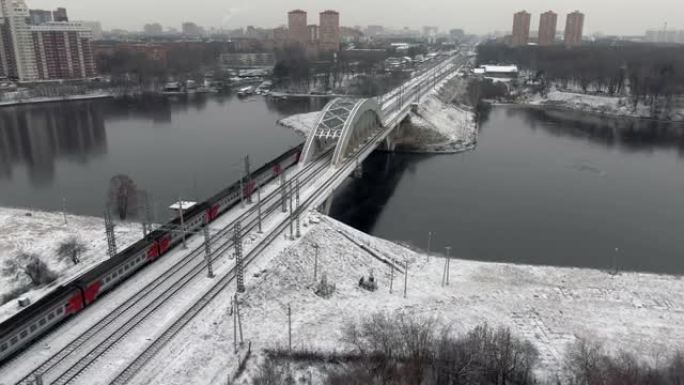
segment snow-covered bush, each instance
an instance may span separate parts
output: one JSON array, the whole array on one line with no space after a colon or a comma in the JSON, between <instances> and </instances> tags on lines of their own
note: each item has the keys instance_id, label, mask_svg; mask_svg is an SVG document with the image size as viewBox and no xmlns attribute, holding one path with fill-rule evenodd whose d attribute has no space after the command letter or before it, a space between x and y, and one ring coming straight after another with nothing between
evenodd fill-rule
<instances>
[{"instance_id":1,"label":"snow-covered bush","mask_svg":"<svg viewBox=\"0 0 684 385\"><path fill-rule=\"evenodd\" d=\"M374 277L372 272L371 272L368 278L362 277L359 281L359 285L360 287L369 291L376 291L378 287L377 283Z\"/></svg>"},{"instance_id":2,"label":"snow-covered bush","mask_svg":"<svg viewBox=\"0 0 684 385\"><path fill-rule=\"evenodd\" d=\"M57 256L58 254L60 260L64 260L67 259L71 260L74 265L80 263L80 255L86 251L87 247L76 237L71 237L59 244L57 251Z\"/></svg>"},{"instance_id":3,"label":"snow-covered bush","mask_svg":"<svg viewBox=\"0 0 684 385\"><path fill-rule=\"evenodd\" d=\"M45 262L37 254L22 252L13 258L6 260L3 266L2 271L3 275L10 276L14 275L17 279L24 275L29 278L33 286L39 286L51 283L56 280L57 274L49 268Z\"/></svg>"},{"instance_id":4,"label":"snow-covered bush","mask_svg":"<svg viewBox=\"0 0 684 385\"><path fill-rule=\"evenodd\" d=\"M317 295L323 298L330 298L334 294L336 287L334 284L328 282L326 273L323 273L321 280L317 285L314 291L316 295Z\"/></svg>"}]
</instances>

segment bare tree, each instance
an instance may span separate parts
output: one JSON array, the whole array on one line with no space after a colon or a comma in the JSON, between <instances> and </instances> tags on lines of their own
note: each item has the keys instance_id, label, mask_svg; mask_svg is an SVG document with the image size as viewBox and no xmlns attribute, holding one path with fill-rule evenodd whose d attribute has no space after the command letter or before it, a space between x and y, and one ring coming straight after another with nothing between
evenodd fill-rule
<instances>
[{"instance_id":1,"label":"bare tree","mask_svg":"<svg viewBox=\"0 0 684 385\"><path fill-rule=\"evenodd\" d=\"M3 275L10 276L14 275L17 278L23 275L29 278L32 284L37 287L42 285L51 283L57 278L57 274L49 268L37 254L21 252L13 258L7 259L4 263L2 270Z\"/></svg>"},{"instance_id":2,"label":"bare tree","mask_svg":"<svg viewBox=\"0 0 684 385\"><path fill-rule=\"evenodd\" d=\"M60 260L70 259L74 265L80 263L80 255L85 252L87 248L78 238L74 236L62 242L59 246L57 252Z\"/></svg>"},{"instance_id":3,"label":"bare tree","mask_svg":"<svg viewBox=\"0 0 684 385\"><path fill-rule=\"evenodd\" d=\"M129 176L120 174L111 178L108 193L108 206L116 211L120 219L124 220L129 216L135 216L137 212L137 189L135 184Z\"/></svg>"}]
</instances>

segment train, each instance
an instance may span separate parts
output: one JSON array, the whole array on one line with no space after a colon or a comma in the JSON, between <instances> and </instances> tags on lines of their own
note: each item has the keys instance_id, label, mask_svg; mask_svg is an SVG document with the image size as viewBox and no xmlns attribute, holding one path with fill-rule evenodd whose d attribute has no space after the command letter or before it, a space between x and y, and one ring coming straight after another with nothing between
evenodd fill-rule
<instances>
[{"instance_id":1,"label":"train","mask_svg":"<svg viewBox=\"0 0 684 385\"><path fill-rule=\"evenodd\" d=\"M180 227L181 217L176 218L115 255L66 283L60 285L34 303L26 307L0 324L0 364L12 357L57 325L78 313L96 301L103 295L147 265L152 263L165 255L182 241L183 232L171 230ZM260 187L278 177L288 168L298 163L303 146L302 144L291 149L261 167L250 175L224 189L208 199L189 208L183 215L184 225L187 233L192 233L215 220L223 213L240 203L242 190L243 197L249 197Z\"/></svg>"}]
</instances>

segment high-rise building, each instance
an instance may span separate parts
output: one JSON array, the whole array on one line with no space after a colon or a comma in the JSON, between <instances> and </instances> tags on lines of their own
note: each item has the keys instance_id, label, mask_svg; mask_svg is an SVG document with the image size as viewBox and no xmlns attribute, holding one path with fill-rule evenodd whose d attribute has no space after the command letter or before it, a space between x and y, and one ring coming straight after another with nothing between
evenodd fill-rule
<instances>
[{"instance_id":1,"label":"high-rise building","mask_svg":"<svg viewBox=\"0 0 684 385\"><path fill-rule=\"evenodd\" d=\"M31 24L35 25L49 22L53 21L53 15L52 11L47 10L33 9L29 9Z\"/></svg>"},{"instance_id":2,"label":"high-rise building","mask_svg":"<svg viewBox=\"0 0 684 385\"><path fill-rule=\"evenodd\" d=\"M314 24L310 25L308 25L308 42L313 44L318 42L320 38L319 33L319 29L318 25Z\"/></svg>"},{"instance_id":3,"label":"high-rise building","mask_svg":"<svg viewBox=\"0 0 684 385\"><path fill-rule=\"evenodd\" d=\"M200 36L204 34L204 29L196 24L192 22L186 22L182 23L182 33L183 35L196 37Z\"/></svg>"},{"instance_id":4,"label":"high-rise building","mask_svg":"<svg viewBox=\"0 0 684 385\"><path fill-rule=\"evenodd\" d=\"M538 35L538 41L540 46L546 46L553 45L555 40L557 25L557 14L552 11L549 11L542 14L540 18L540 22Z\"/></svg>"},{"instance_id":5,"label":"high-rise building","mask_svg":"<svg viewBox=\"0 0 684 385\"><path fill-rule=\"evenodd\" d=\"M333 10L327 10L319 14L320 19L319 28L319 46L322 51L339 51L340 45L340 32L339 13Z\"/></svg>"},{"instance_id":6,"label":"high-rise building","mask_svg":"<svg viewBox=\"0 0 684 385\"><path fill-rule=\"evenodd\" d=\"M576 11L567 15L565 31L565 46L578 46L582 44L583 31L584 21L585 15L579 12L580 11Z\"/></svg>"},{"instance_id":7,"label":"high-rise building","mask_svg":"<svg viewBox=\"0 0 684 385\"><path fill-rule=\"evenodd\" d=\"M435 26L423 26L422 31L424 37L432 37L438 34L439 30L439 28Z\"/></svg>"},{"instance_id":8,"label":"high-rise building","mask_svg":"<svg viewBox=\"0 0 684 385\"><path fill-rule=\"evenodd\" d=\"M379 35L381 35L384 31L384 27L380 25L368 25L365 31L366 35L373 37Z\"/></svg>"},{"instance_id":9,"label":"high-rise building","mask_svg":"<svg viewBox=\"0 0 684 385\"><path fill-rule=\"evenodd\" d=\"M21 81L72 79L91 77L95 75L95 66L91 44L92 31L80 24L66 21L56 22L47 22L29 26L30 13L23 0L0 0L0 76L4 76Z\"/></svg>"},{"instance_id":10,"label":"high-rise building","mask_svg":"<svg viewBox=\"0 0 684 385\"><path fill-rule=\"evenodd\" d=\"M56 22L68 22L67 10L64 8L62 8L61 7L56 9L53 13L53 20Z\"/></svg>"},{"instance_id":11,"label":"high-rise building","mask_svg":"<svg viewBox=\"0 0 684 385\"><path fill-rule=\"evenodd\" d=\"M163 34L163 27L161 24L157 23L151 23L149 24L145 24L143 27L143 32L147 35L154 36L158 36Z\"/></svg>"},{"instance_id":12,"label":"high-rise building","mask_svg":"<svg viewBox=\"0 0 684 385\"><path fill-rule=\"evenodd\" d=\"M449 35L452 40L461 40L465 38L465 31L462 29L452 29L449 31Z\"/></svg>"},{"instance_id":13,"label":"high-rise building","mask_svg":"<svg viewBox=\"0 0 684 385\"><path fill-rule=\"evenodd\" d=\"M527 45L529 41L530 28L531 14L523 10L515 14L514 17L511 45L514 46L523 46Z\"/></svg>"},{"instance_id":14,"label":"high-rise building","mask_svg":"<svg viewBox=\"0 0 684 385\"><path fill-rule=\"evenodd\" d=\"M32 81L38 79L35 55L30 27L28 23L30 19L30 14L28 8L23 0L0 0L0 76L3 76L24 81Z\"/></svg>"},{"instance_id":15,"label":"high-rise building","mask_svg":"<svg viewBox=\"0 0 684 385\"><path fill-rule=\"evenodd\" d=\"M282 46L285 45L288 39L288 29L283 26L279 26L281 27L274 28L272 31L272 37L278 46Z\"/></svg>"},{"instance_id":16,"label":"high-rise building","mask_svg":"<svg viewBox=\"0 0 684 385\"><path fill-rule=\"evenodd\" d=\"M92 77L96 75L91 42L91 30L78 23L57 22L38 25L31 27L38 77L42 80L77 79Z\"/></svg>"},{"instance_id":17,"label":"high-rise building","mask_svg":"<svg viewBox=\"0 0 684 385\"><path fill-rule=\"evenodd\" d=\"M303 46L306 45L309 40L309 30L307 26L307 14L305 11L298 9L288 12L288 37L290 42L297 43Z\"/></svg>"},{"instance_id":18,"label":"high-rise building","mask_svg":"<svg viewBox=\"0 0 684 385\"><path fill-rule=\"evenodd\" d=\"M91 31L93 41L98 40L102 40L103 38L103 32L101 23L98 21L75 21Z\"/></svg>"}]
</instances>

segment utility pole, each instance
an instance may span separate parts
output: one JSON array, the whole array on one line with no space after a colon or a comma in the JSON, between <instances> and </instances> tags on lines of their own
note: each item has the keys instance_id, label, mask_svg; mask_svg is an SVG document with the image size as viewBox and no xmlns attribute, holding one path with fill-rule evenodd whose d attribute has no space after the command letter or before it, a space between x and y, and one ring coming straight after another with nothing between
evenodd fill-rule
<instances>
[{"instance_id":1,"label":"utility pole","mask_svg":"<svg viewBox=\"0 0 684 385\"><path fill-rule=\"evenodd\" d=\"M244 178L242 177L240 177L240 197L241 207L243 208L245 207L244 192Z\"/></svg>"},{"instance_id":2,"label":"utility pole","mask_svg":"<svg viewBox=\"0 0 684 385\"><path fill-rule=\"evenodd\" d=\"M315 283L317 279L318 259L319 247L318 243L313 245L315 253L314 258L314 274L313 279Z\"/></svg>"},{"instance_id":3,"label":"utility pole","mask_svg":"<svg viewBox=\"0 0 684 385\"><path fill-rule=\"evenodd\" d=\"M433 234L430 230L428 233L427 250L427 252L428 256L431 252L431 248L432 234Z\"/></svg>"},{"instance_id":4,"label":"utility pole","mask_svg":"<svg viewBox=\"0 0 684 385\"><path fill-rule=\"evenodd\" d=\"M207 265L207 275L209 279L214 277L212 265L211 254L210 240L209 231L209 223L207 218L205 215L204 220L203 234L204 236L205 258Z\"/></svg>"},{"instance_id":5,"label":"utility pole","mask_svg":"<svg viewBox=\"0 0 684 385\"><path fill-rule=\"evenodd\" d=\"M393 287L394 271L394 264L390 263L391 270L390 275L390 280L389 293L392 294Z\"/></svg>"},{"instance_id":6,"label":"utility pole","mask_svg":"<svg viewBox=\"0 0 684 385\"><path fill-rule=\"evenodd\" d=\"M300 189L299 179L296 179L296 208L297 212L296 217L296 236L297 238L301 237L301 230L300 219L301 213L300 206L300 202L299 187Z\"/></svg>"},{"instance_id":7,"label":"utility pole","mask_svg":"<svg viewBox=\"0 0 684 385\"><path fill-rule=\"evenodd\" d=\"M233 330L234 352L236 355L238 351L237 344L237 313L236 311L237 305L235 302L235 298L234 296L233 301L232 315L233 317Z\"/></svg>"},{"instance_id":8,"label":"utility pole","mask_svg":"<svg viewBox=\"0 0 684 385\"><path fill-rule=\"evenodd\" d=\"M105 227L107 239L109 257L112 258L117 253L116 246L116 242L114 228L114 224L108 209L104 213Z\"/></svg>"},{"instance_id":9,"label":"utility pole","mask_svg":"<svg viewBox=\"0 0 684 385\"><path fill-rule=\"evenodd\" d=\"M183 203L179 195L178 204L179 206L180 222L182 233L182 241L183 249L187 249L186 236L186 231L184 223L184 216Z\"/></svg>"},{"instance_id":10,"label":"utility pole","mask_svg":"<svg viewBox=\"0 0 684 385\"><path fill-rule=\"evenodd\" d=\"M257 205L258 215L258 232L260 235L263 231L262 230L262 215L261 196L261 188L257 188L257 195L258 201Z\"/></svg>"},{"instance_id":11,"label":"utility pole","mask_svg":"<svg viewBox=\"0 0 684 385\"><path fill-rule=\"evenodd\" d=\"M400 87L400 102L399 109L400 111L403 106L403 82Z\"/></svg>"},{"instance_id":12,"label":"utility pole","mask_svg":"<svg viewBox=\"0 0 684 385\"><path fill-rule=\"evenodd\" d=\"M152 200L149 193L146 190L143 194L144 204L144 208L145 222L147 226L147 231L148 233L153 231L153 227L152 225L154 221L154 217L153 219L151 204Z\"/></svg>"},{"instance_id":13,"label":"utility pole","mask_svg":"<svg viewBox=\"0 0 684 385\"><path fill-rule=\"evenodd\" d=\"M291 313L291 307L288 303L288 344L290 355L292 352L292 332Z\"/></svg>"},{"instance_id":14,"label":"utility pole","mask_svg":"<svg viewBox=\"0 0 684 385\"><path fill-rule=\"evenodd\" d=\"M449 285L450 277L450 265L451 259L450 255L448 255L447 262L447 276L446 283L447 287Z\"/></svg>"},{"instance_id":15,"label":"utility pole","mask_svg":"<svg viewBox=\"0 0 684 385\"><path fill-rule=\"evenodd\" d=\"M240 338L240 345L244 345L243 332L241 321L241 317L239 307L239 303L237 294L234 294L235 313L236 315Z\"/></svg>"},{"instance_id":16,"label":"utility pole","mask_svg":"<svg viewBox=\"0 0 684 385\"><path fill-rule=\"evenodd\" d=\"M66 198L63 197L62 200L62 207L64 223L66 225L68 225L67 219L66 208Z\"/></svg>"},{"instance_id":17,"label":"utility pole","mask_svg":"<svg viewBox=\"0 0 684 385\"><path fill-rule=\"evenodd\" d=\"M449 284L449 279L450 259L450 252L451 248L450 246L446 246L445 248L446 252L445 265L444 264L443 283L443 287L444 285L448 286Z\"/></svg>"},{"instance_id":18,"label":"utility pole","mask_svg":"<svg viewBox=\"0 0 684 385\"><path fill-rule=\"evenodd\" d=\"M286 203L287 197L286 183L286 179L285 170L282 170L282 172L280 176L281 192L282 211L283 213L287 212L287 207Z\"/></svg>"},{"instance_id":19,"label":"utility pole","mask_svg":"<svg viewBox=\"0 0 684 385\"><path fill-rule=\"evenodd\" d=\"M248 189L249 192L247 196L247 202L248 204L252 204L252 196L250 189L251 191L252 182L251 178L250 165L249 155L247 155L244 160L245 164L245 175L247 179Z\"/></svg>"},{"instance_id":20,"label":"utility pole","mask_svg":"<svg viewBox=\"0 0 684 385\"><path fill-rule=\"evenodd\" d=\"M408 259L406 259L405 262L405 272L404 293L404 298L407 298L407 289L408 271Z\"/></svg>"},{"instance_id":21,"label":"utility pole","mask_svg":"<svg viewBox=\"0 0 684 385\"><path fill-rule=\"evenodd\" d=\"M294 214L293 209L293 200L292 193L290 190L289 199L289 206L290 210L289 217L290 240L294 240L294 226L293 219Z\"/></svg>"},{"instance_id":22,"label":"utility pole","mask_svg":"<svg viewBox=\"0 0 684 385\"><path fill-rule=\"evenodd\" d=\"M241 234L241 225L239 221L237 221L234 228L234 242L236 261L236 270L237 292L241 293L245 291L243 271L243 254Z\"/></svg>"}]
</instances>

